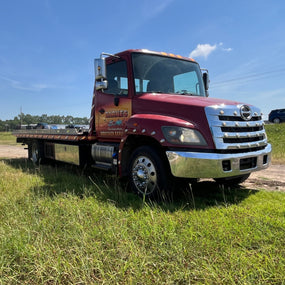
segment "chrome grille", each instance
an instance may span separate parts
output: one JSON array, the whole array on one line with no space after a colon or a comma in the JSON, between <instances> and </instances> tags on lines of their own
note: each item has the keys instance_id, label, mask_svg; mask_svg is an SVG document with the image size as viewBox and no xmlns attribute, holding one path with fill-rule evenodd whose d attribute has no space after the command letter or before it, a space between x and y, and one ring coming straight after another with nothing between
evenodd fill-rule
<instances>
[{"instance_id":1,"label":"chrome grille","mask_svg":"<svg viewBox=\"0 0 285 285\"><path fill-rule=\"evenodd\" d=\"M221 105L218 105L206 107L205 110L208 121L216 148L221 150L232 149L244 149L242 150L257 148L264 148L267 144L267 139L260 111L257 107L250 106L252 116L246 121L241 115L241 107L245 105Z\"/></svg>"}]
</instances>

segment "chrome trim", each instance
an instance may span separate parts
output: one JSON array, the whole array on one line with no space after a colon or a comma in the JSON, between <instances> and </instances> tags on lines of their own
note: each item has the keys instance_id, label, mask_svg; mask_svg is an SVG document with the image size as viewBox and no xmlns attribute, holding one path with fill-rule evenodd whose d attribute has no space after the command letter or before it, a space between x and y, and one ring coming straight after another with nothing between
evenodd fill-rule
<instances>
[{"instance_id":1,"label":"chrome trim","mask_svg":"<svg viewBox=\"0 0 285 285\"><path fill-rule=\"evenodd\" d=\"M216 148L216 149L220 150L233 149L248 149L254 147L261 146L265 146L267 143L267 139L264 126L263 120L261 119L262 115L260 111L257 107L251 106L250 108L252 116L251 115L250 120L245 120L240 114L240 109L247 105L226 105L222 104L220 105L216 105L205 107L205 111Z\"/></svg>"},{"instance_id":2,"label":"chrome trim","mask_svg":"<svg viewBox=\"0 0 285 285\"><path fill-rule=\"evenodd\" d=\"M91 153L92 157L96 164L97 163L101 164L104 163L110 165L112 165L113 161L113 156L115 151L115 147L111 145L97 143L92 145Z\"/></svg>"},{"instance_id":3,"label":"chrome trim","mask_svg":"<svg viewBox=\"0 0 285 285\"><path fill-rule=\"evenodd\" d=\"M247 105L242 105L240 108L240 114L242 118L246 121L249 121L252 117L252 112L251 108Z\"/></svg>"},{"instance_id":4,"label":"chrome trim","mask_svg":"<svg viewBox=\"0 0 285 285\"><path fill-rule=\"evenodd\" d=\"M177 177L190 178L216 178L229 177L241 175L267 168L270 164L271 158L271 146L272 145L268 144L265 149L261 150L244 153L232 154L204 153L191 152L173 151L166 151L166 153L170 166L172 174ZM256 167L243 170L240 169L240 160L248 158L254 158L257 157L257 162ZM222 163L225 160L229 160L231 165L231 171L224 171ZM264 165L263 160L265 155L267 155L267 161Z\"/></svg>"}]
</instances>

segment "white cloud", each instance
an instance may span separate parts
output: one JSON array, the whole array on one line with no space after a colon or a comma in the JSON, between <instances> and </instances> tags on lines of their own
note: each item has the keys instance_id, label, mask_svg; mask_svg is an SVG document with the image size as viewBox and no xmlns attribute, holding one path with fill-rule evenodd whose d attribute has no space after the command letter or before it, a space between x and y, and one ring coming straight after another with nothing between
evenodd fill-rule
<instances>
[{"instance_id":1,"label":"white cloud","mask_svg":"<svg viewBox=\"0 0 285 285\"><path fill-rule=\"evenodd\" d=\"M222 43L212 45L208 44L198 44L196 48L189 54L189 57L194 58L200 57L204 57L204 59L208 59L206 58L214 51L218 49L222 50L223 51L228 52L232 51L232 48L223 48L223 43L221 42Z\"/></svg>"},{"instance_id":2,"label":"white cloud","mask_svg":"<svg viewBox=\"0 0 285 285\"><path fill-rule=\"evenodd\" d=\"M228 52L232 51L232 48L224 48L223 46L223 42L221 42L220 41L219 46L222 51Z\"/></svg>"},{"instance_id":3,"label":"white cloud","mask_svg":"<svg viewBox=\"0 0 285 285\"><path fill-rule=\"evenodd\" d=\"M206 60L210 53L212 53L215 49L216 51L217 46L216 44L212 46L209 44L198 44L196 48L190 53L189 57L194 58L200 57L204 57Z\"/></svg>"}]
</instances>

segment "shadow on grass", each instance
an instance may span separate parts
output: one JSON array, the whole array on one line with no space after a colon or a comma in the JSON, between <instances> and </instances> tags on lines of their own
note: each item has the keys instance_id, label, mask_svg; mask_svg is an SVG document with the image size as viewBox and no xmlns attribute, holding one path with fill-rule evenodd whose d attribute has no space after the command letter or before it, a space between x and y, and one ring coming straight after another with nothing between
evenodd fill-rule
<instances>
[{"instance_id":1,"label":"shadow on grass","mask_svg":"<svg viewBox=\"0 0 285 285\"><path fill-rule=\"evenodd\" d=\"M40 196L46 195L53 197L75 195L82 199L92 196L102 203L113 203L116 207L125 209L130 208L138 210L146 206L154 207L158 207L163 210L172 212L179 210L197 209L202 210L211 207L226 207L231 205L238 204L251 195L257 193L258 190L239 187L231 188L227 188L219 185L213 181L203 181L182 189L176 189L171 196L166 199L158 201L144 201L136 195L127 191L127 182L120 181L116 176L107 174L93 169L83 169L74 166L56 162L46 165L35 166L32 162L27 159L4 159L5 163L16 169L18 169L26 173L39 176L44 181L39 185L32 186L31 191Z\"/></svg>"}]
</instances>

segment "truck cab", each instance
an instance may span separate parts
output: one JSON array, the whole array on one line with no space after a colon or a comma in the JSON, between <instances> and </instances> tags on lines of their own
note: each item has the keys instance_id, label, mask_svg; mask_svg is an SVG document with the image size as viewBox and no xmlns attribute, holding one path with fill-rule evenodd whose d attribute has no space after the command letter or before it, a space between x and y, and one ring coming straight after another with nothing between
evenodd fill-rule
<instances>
[{"instance_id":1,"label":"truck cab","mask_svg":"<svg viewBox=\"0 0 285 285\"><path fill-rule=\"evenodd\" d=\"M95 60L95 82L90 132L97 136L99 143L93 148L93 154L100 149L106 151L106 142L113 143L118 152L117 161L120 175L129 177L133 189L142 194L151 194L159 189L166 189L171 183L169 177L186 178L212 178L224 183L238 183L243 181L254 171L267 168L270 162L271 146L267 141L262 115L258 108L243 103L220 99L208 98L209 77L207 72L203 73L196 61L178 55L140 50L130 50L114 55L107 55ZM113 145L110 154L114 151Z\"/></svg>"}]
</instances>

